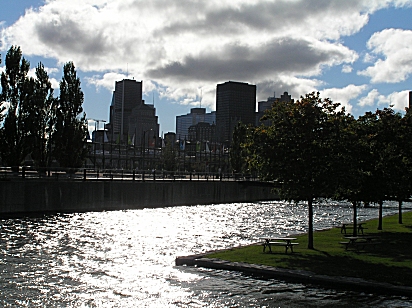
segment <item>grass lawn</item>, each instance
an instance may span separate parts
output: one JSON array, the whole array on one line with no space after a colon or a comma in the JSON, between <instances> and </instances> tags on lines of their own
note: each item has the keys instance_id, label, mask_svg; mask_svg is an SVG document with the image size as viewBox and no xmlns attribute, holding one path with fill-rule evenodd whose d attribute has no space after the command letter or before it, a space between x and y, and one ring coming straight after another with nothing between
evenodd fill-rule
<instances>
[{"instance_id":1,"label":"grass lawn","mask_svg":"<svg viewBox=\"0 0 412 308\"><path fill-rule=\"evenodd\" d=\"M282 268L310 271L314 273L335 276L357 277L373 281L390 283L394 285L412 286L412 212L404 212L403 217L403 224L399 224L397 215L383 218L383 230L377 230L378 223L377 219L366 222L365 235L376 235L378 244L367 246L357 251L351 249L346 251L344 246L338 243L344 240L339 228L314 232L314 249L307 249L308 241L307 234L295 236L299 245L294 247L294 253L285 254L284 247L272 247L272 253L264 252L261 245L255 245L237 248L211 254L207 257L237 262L267 265Z\"/></svg>"}]
</instances>

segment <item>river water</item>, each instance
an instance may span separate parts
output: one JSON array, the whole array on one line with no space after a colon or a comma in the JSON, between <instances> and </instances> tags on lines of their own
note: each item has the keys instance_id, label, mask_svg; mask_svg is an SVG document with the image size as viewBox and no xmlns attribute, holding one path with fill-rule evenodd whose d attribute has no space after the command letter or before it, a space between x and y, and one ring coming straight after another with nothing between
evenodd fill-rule
<instances>
[{"instance_id":1,"label":"river water","mask_svg":"<svg viewBox=\"0 0 412 308\"><path fill-rule=\"evenodd\" d=\"M5 307L332 307L412 307L412 299L324 289L314 286L280 281L259 279L240 273L189 267L176 267L174 263L177 256L187 255L252 243L265 236L297 234L307 232L307 208L305 204L293 205L281 202L249 203L185 206L151 209L52 215L39 218L6 219L0 220L0 306ZM351 220L352 211L349 204L325 204L314 206L314 219L315 229L329 228ZM377 217L377 208L359 208L359 221ZM396 206L387 205L384 215L398 212Z\"/></svg>"}]
</instances>

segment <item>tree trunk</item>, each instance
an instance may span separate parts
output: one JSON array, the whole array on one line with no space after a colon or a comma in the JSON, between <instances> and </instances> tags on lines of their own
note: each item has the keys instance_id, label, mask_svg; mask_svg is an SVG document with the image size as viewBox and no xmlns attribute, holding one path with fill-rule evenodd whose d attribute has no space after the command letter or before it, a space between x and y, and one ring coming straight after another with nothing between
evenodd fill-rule
<instances>
[{"instance_id":1,"label":"tree trunk","mask_svg":"<svg viewBox=\"0 0 412 308\"><path fill-rule=\"evenodd\" d=\"M383 208L383 201L380 201L378 202L379 206L379 215L378 230L382 230Z\"/></svg>"},{"instance_id":2,"label":"tree trunk","mask_svg":"<svg viewBox=\"0 0 412 308\"><path fill-rule=\"evenodd\" d=\"M358 202L357 201L353 201L352 203L353 207L353 236L356 237L357 235L357 206Z\"/></svg>"},{"instance_id":3,"label":"tree trunk","mask_svg":"<svg viewBox=\"0 0 412 308\"><path fill-rule=\"evenodd\" d=\"M402 224L403 223L402 218L402 207L403 201L399 200L398 216L399 217L398 220L399 224Z\"/></svg>"},{"instance_id":4,"label":"tree trunk","mask_svg":"<svg viewBox=\"0 0 412 308\"><path fill-rule=\"evenodd\" d=\"M308 225L308 249L314 249L313 240L313 198L310 198L308 201L308 220L309 218Z\"/></svg>"}]
</instances>

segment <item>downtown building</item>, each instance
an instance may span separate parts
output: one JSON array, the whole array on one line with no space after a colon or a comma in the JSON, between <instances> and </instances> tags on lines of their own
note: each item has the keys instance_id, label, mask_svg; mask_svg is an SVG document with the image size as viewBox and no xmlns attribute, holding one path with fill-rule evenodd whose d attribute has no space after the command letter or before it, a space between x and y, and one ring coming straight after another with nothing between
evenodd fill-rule
<instances>
[{"instance_id":1,"label":"downtown building","mask_svg":"<svg viewBox=\"0 0 412 308\"><path fill-rule=\"evenodd\" d=\"M216 132L218 141L228 147L231 143L234 129L238 123L249 124L253 126L256 124L256 85L251 85L247 83L229 81L222 84L217 84L216 97Z\"/></svg>"},{"instance_id":2,"label":"downtown building","mask_svg":"<svg viewBox=\"0 0 412 308\"><path fill-rule=\"evenodd\" d=\"M159 138L159 128L158 119L154 105L146 104L142 98L142 83L135 80L127 79L115 82L115 90L113 93L110 109L109 122L106 126L108 130L108 137L111 142L140 146L144 145L148 147L155 146Z\"/></svg>"},{"instance_id":3,"label":"downtown building","mask_svg":"<svg viewBox=\"0 0 412 308\"><path fill-rule=\"evenodd\" d=\"M272 97L267 97L269 98L265 101L259 101L258 104L258 110L256 114L256 126L265 125L270 125L270 121L266 120L267 121L262 121L260 120L264 114L266 110L271 109L272 105L277 102L294 102L294 99L292 99L291 95L288 94L288 92L284 92L280 97L276 97L276 93L274 91L274 96Z\"/></svg>"},{"instance_id":4,"label":"downtown building","mask_svg":"<svg viewBox=\"0 0 412 308\"><path fill-rule=\"evenodd\" d=\"M206 108L192 108L189 114L184 115L176 116L176 138L179 140L189 140L189 128L196 125L200 123L205 123L210 126L216 124L216 112L214 111L210 113L206 113ZM202 127L206 126L202 124Z\"/></svg>"}]
</instances>

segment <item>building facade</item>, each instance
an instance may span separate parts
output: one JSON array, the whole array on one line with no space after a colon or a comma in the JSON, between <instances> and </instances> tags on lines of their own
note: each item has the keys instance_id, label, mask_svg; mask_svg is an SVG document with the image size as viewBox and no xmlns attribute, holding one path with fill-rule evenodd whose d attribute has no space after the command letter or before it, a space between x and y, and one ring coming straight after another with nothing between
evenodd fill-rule
<instances>
[{"instance_id":1,"label":"building facade","mask_svg":"<svg viewBox=\"0 0 412 308\"><path fill-rule=\"evenodd\" d=\"M231 144L234 127L240 122L247 125L248 124L255 125L256 95L256 85L251 85L247 83L229 81L222 84L217 84L216 99L216 122L217 136L219 141L224 144L229 145Z\"/></svg>"},{"instance_id":2,"label":"building facade","mask_svg":"<svg viewBox=\"0 0 412 308\"><path fill-rule=\"evenodd\" d=\"M152 145L154 139L158 140L159 132L159 128L158 119L154 105L147 105L142 98L142 81L127 79L116 82L111 104L110 109L110 122L106 127L108 130L108 136L110 141L125 144L131 144L140 146L148 143L143 139L148 139Z\"/></svg>"},{"instance_id":3,"label":"building facade","mask_svg":"<svg viewBox=\"0 0 412 308\"><path fill-rule=\"evenodd\" d=\"M197 124L201 122L207 123L211 125L216 123L216 112L206 113L206 108L192 108L189 114L178 116L176 116L176 138L184 140L188 139L189 133L189 127Z\"/></svg>"},{"instance_id":4,"label":"building facade","mask_svg":"<svg viewBox=\"0 0 412 308\"><path fill-rule=\"evenodd\" d=\"M200 122L195 125L193 125L189 127L188 136L188 140L191 142L211 142L209 143L215 142L215 137L216 125L203 122Z\"/></svg>"}]
</instances>

